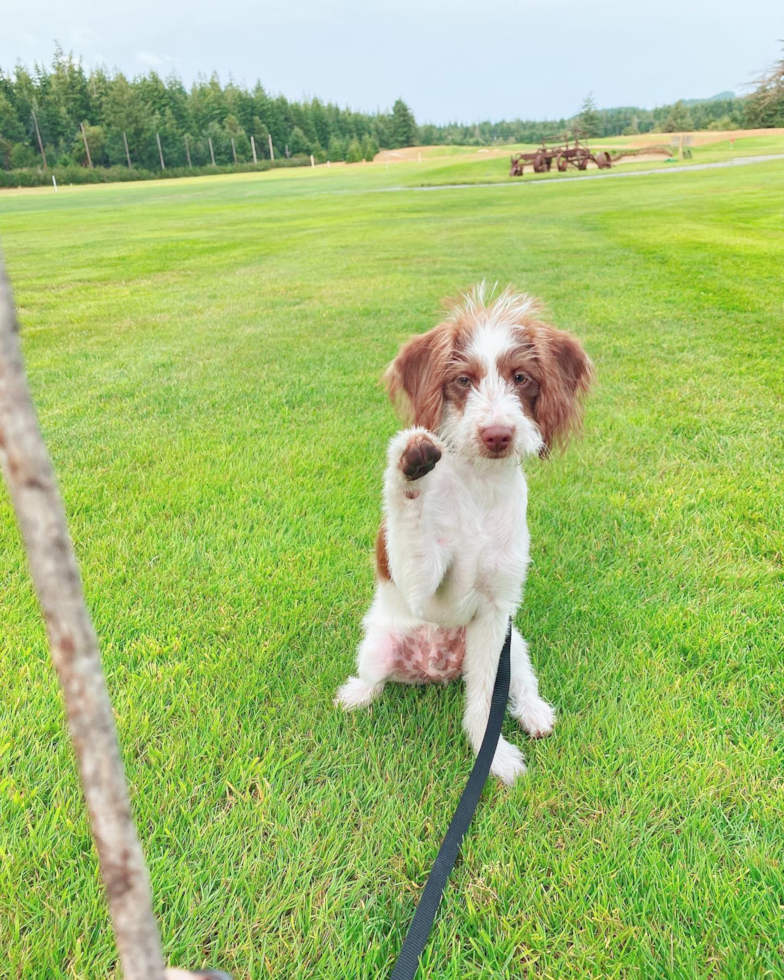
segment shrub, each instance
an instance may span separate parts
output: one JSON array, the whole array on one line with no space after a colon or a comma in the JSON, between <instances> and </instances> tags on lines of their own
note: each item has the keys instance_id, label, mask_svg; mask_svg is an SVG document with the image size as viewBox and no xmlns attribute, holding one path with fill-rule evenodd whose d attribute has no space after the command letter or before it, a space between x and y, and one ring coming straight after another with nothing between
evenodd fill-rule
<instances>
[{"instance_id":1,"label":"shrub","mask_svg":"<svg viewBox=\"0 0 784 980\"><path fill-rule=\"evenodd\" d=\"M256 165L249 163L235 165L167 168L164 172L118 166L91 169L75 165L46 169L29 167L5 171L0 170L0 188L44 186L51 184L53 174L59 185L103 183L163 179L232 173L261 172L273 169L310 166L309 156L299 155L289 159L261 160Z\"/></svg>"},{"instance_id":2,"label":"shrub","mask_svg":"<svg viewBox=\"0 0 784 980\"><path fill-rule=\"evenodd\" d=\"M379 151L379 146L375 139L371 135L366 135L362 141L362 158L368 162L372 162Z\"/></svg>"},{"instance_id":3,"label":"shrub","mask_svg":"<svg viewBox=\"0 0 784 980\"><path fill-rule=\"evenodd\" d=\"M40 156L33 151L32 148L24 144L17 144L12 147L9 156L11 167L15 169L24 168L31 168L37 166L40 161Z\"/></svg>"},{"instance_id":4,"label":"shrub","mask_svg":"<svg viewBox=\"0 0 784 980\"><path fill-rule=\"evenodd\" d=\"M738 128L734 120L728 114L712 121L707 126L708 131L723 131L732 130Z\"/></svg>"},{"instance_id":5,"label":"shrub","mask_svg":"<svg viewBox=\"0 0 784 980\"><path fill-rule=\"evenodd\" d=\"M346 151L346 162L351 163L360 162L363 158L362 149L360 143L354 136L349 142Z\"/></svg>"}]
</instances>

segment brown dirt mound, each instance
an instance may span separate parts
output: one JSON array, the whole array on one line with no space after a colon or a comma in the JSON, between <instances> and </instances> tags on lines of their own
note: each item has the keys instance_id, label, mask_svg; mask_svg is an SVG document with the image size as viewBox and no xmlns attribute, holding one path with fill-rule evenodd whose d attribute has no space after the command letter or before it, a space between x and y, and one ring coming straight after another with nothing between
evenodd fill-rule
<instances>
[{"instance_id":1,"label":"brown dirt mound","mask_svg":"<svg viewBox=\"0 0 784 980\"><path fill-rule=\"evenodd\" d=\"M668 150L658 150L651 152L640 152L624 154L613 158L613 164L621 164L635 162L644 162L661 161L671 156L672 152ZM677 154L677 148L673 148Z\"/></svg>"}]
</instances>

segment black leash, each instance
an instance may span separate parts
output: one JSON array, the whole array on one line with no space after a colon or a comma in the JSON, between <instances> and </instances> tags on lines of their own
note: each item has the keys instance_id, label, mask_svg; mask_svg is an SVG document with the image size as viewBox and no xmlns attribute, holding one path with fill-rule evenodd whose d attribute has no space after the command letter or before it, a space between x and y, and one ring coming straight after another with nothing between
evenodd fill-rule
<instances>
[{"instance_id":1,"label":"black leash","mask_svg":"<svg viewBox=\"0 0 784 980\"><path fill-rule=\"evenodd\" d=\"M472 770L433 866L392 974L390 980L413 980L417 971L420 957L428 938L449 876L454 866L465 834L473 817L486 782L498 742L508 699L510 679L511 619L499 661L486 731Z\"/></svg>"}]
</instances>

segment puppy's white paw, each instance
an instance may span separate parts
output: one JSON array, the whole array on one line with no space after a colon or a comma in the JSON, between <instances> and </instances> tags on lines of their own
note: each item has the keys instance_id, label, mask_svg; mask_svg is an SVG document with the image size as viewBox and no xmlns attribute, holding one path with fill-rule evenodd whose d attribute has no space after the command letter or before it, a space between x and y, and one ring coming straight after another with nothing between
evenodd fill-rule
<instances>
[{"instance_id":1,"label":"puppy's white paw","mask_svg":"<svg viewBox=\"0 0 784 980\"><path fill-rule=\"evenodd\" d=\"M346 711L354 710L368 706L382 693L384 684L380 684L372 686L367 684L357 677L350 677L339 689L334 700L335 705L341 707Z\"/></svg>"},{"instance_id":2,"label":"puppy's white paw","mask_svg":"<svg viewBox=\"0 0 784 980\"><path fill-rule=\"evenodd\" d=\"M533 738L541 738L549 736L552 732L556 721L555 711L546 701L537 697L519 706L515 712L515 716L524 730Z\"/></svg>"},{"instance_id":3,"label":"puppy's white paw","mask_svg":"<svg viewBox=\"0 0 784 980\"><path fill-rule=\"evenodd\" d=\"M526 768L523 755L518 748L501 738L496 749L490 772L506 784L511 785L526 772Z\"/></svg>"}]
</instances>

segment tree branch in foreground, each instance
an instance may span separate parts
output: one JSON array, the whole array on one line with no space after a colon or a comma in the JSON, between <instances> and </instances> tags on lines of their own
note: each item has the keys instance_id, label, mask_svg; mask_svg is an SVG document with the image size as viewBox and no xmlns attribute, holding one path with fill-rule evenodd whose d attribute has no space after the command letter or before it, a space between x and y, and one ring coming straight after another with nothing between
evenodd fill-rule
<instances>
[{"instance_id":1,"label":"tree branch in foreground","mask_svg":"<svg viewBox=\"0 0 784 980\"><path fill-rule=\"evenodd\" d=\"M102 669L97 638L83 596L81 580L52 464L44 443L25 374L11 289L0 257L0 459L27 554L32 577L46 623L52 657L62 689L68 719L122 965L126 980L179 980L186 977L226 977L220 973L193 974L177 970L165 971L157 925L152 909L150 881L132 817L112 709Z\"/></svg>"}]
</instances>

